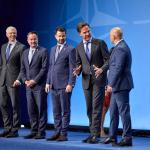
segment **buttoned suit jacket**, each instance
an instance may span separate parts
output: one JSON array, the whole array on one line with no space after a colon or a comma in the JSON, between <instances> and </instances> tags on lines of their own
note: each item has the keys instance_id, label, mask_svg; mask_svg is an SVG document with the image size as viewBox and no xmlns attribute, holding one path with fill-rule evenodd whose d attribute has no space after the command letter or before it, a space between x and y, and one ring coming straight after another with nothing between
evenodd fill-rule
<instances>
[{"instance_id":1,"label":"buttoned suit jacket","mask_svg":"<svg viewBox=\"0 0 150 150\"><path fill-rule=\"evenodd\" d=\"M49 61L49 69L47 79L47 84L51 84L53 89L65 89L68 84L74 86L75 84L76 78L77 77L73 76L73 69L75 69L76 65L76 60L75 49L71 46L67 44L65 44L58 56L55 62L55 58L56 46L52 47L51 50Z\"/></svg>"}]
</instances>

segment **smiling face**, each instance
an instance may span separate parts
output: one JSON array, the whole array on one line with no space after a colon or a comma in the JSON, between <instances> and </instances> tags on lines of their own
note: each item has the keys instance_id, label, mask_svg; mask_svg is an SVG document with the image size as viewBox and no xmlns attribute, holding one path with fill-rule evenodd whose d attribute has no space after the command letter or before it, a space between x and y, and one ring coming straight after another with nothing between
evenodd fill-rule
<instances>
[{"instance_id":1,"label":"smiling face","mask_svg":"<svg viewBox=\"0 0 150 150\"><path fill-rule=\"evenodd\" d=\"M28 34L27 41L31 48L36 48L38 45L38 36L36 34L32 33L30 34Z\"/></svg>"},{"instance_id":2,"label":"smiling face","mask_svg":"<svg viewBox=\"0 0 150 150\"><path fill-rule=\"evenodd\" d=\"M89 26L85 25L87 26L83 26L81 29L79 35L80 33L80 35L85 41L89 41L91 37L91 32Z\"/></svg>"},{"instance_id":3,"label":"smiling face","mask_svg":"<svg viewBox=\"0 0 150 150\"><path fill-rule=\"evenodd\" d=\"M14 42L15 41L17 36L17 32L16 28L10 27L8 29L7 27L6 33L6 37L7 37L9 42Z\"/></svg>"},{"instance_id":4,"label":"smiling face","mask_svg":"<svg viewBox=\"0 0 150 150\"><path fill-rule=\"evenodd\" d=\"M59 44L63 44L66 40L66 33L65 32L57 31L55 35L55 37L57 41Z\"/></svg>"}]
</instances>

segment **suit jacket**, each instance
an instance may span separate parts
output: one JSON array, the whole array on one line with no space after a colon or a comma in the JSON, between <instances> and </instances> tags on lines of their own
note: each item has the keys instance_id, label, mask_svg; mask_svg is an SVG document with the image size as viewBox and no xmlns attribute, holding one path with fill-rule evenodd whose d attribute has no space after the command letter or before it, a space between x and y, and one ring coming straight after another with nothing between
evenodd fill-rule
<instances>
[{"instance_id":1,"label":"suit jacket","mask_svg":"<svg viewBox=\"0 0 150 150\"><path fill-rule=\"evenodd\" d=\"M36 81L37 84L32 88L35 89L40 89L43 85L44 87L46 82L46 78L48 63L48 53L47 49L42 47L38 46L36 50L35 51L30 64L29 63L28 57L29 53L29 49L26 49L23 53L22 57L21 70L21 78L24 83L27 80L31 80L31 79L35 81Z\"/></svg>"},{"instance_id":2,"label":"suit jacket","mask_svg":"<svg viewBox=\"0 0 150 150\"><path fill-rule=\"evenodd\" d=\"M14 47L11 52L8 60L6 62L6 55L5 57L7 45L9 43L7 43L3 45L2 44L1 50L0 61L1 59L0 74L0 86L2 86L6 83L8 86L12 86L15 80L19 79L20 78L20 74L18 73L20 73L21 63L21 58L24 48L25 50L25 45L24 45L17 41L15 46Z\"/></svg>"},{"instance_id":3,"label":"suit jacket","mask_svg":"<svg viewBox=\"0 0 150 150\"><path fill-rule=\"evenodd\" d=\"M99 86L105 86L106 84L106 75L108 67L108 63L109 55L108 49L106 43L102 40L92 38L91 45L91 57L90 62L88 61L86 56L83 42L82 42L77 46L76 51L77 66L82 65L82 70L81 68L82 76L82 81L83 87L84 89L88 89L90 85L90 80L92 75L92 81ZM95 78L95 72L93 66L94 65L98 67L101 67L103 69L103 73L97 78Z\"/></svg>"},{"instance_id":4,"label":"suit jacket","mask_svg":"<svg viewBox=\"0 0 150 150\"><path fill-rule=\"evenodd\" d=\"M132 58L130 49L124 40L122 40L115 46L111 54L109 62L109 68L108 81L108 85L112 86L114 92L116 91L125 90L129 90L133 88L133 81L131 71Z\"/></svg>"},{"instance_id":5,"label":"suit jacket","mask_svg":"<svg viewBox=\"0 0 150 150\"><path fill-rule=\"evenodd\" d=\"M73 75L73 70L76 66L75 61L75 49L67 44L65 44L58 56L56 62L55 60L55 56L56 46L52 47L51 50L49 62L49 69L47 79L47 84L51 84L53 89L65 89L68 84L72 85L73 86L75 85L75 81L76 79Z\"/></svg>"}]
</instances>

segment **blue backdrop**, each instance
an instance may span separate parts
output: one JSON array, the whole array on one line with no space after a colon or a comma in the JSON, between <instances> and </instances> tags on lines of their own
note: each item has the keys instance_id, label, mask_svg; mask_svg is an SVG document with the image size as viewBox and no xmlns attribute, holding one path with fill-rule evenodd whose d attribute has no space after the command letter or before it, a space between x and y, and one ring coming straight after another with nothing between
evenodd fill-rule
<instances>
[{"instance_id":1,"label":"blue backdrop","mask_svg":"<svg viewBox=\"0 0 150 150\"><path fill-rule=\"evenodd\" d=\"M68 43L69 43L75 46L80 42L80 38L76 31L76 26L78 22L82 21L86 21L91 25L92 31L94 37L104 39L108 45L109 49L112 46L109 40L109 32L111 28L115 26L119 26L123 29L124 33L124 38L130 46L132 52L133 60L132 69L135 87L132 91L130 96L131 110L132 121L132 125L134 129L143 129L150 130L150 111L149 107L150 103L150 80L149 76L150 72L148 69L149 63L150 47L149 43L150 27L150 15L149 11L150 1L148 0L81 0L45 0L39 1L35 0L29 1L27 6L26 1L23 3L18 0L18 3L13 3L17 9L13 9L8 13L4 15L3 22L9 25L11 24L16 26L19 31L19 37L21 36L25 39L27 31L35 30L39 33L40 45L44 46L50 49L56 42L54 36L54 31L57 25L61 25L65 26L67 30ZM73 92L71 103L71 125L88 125L86 113L85 101L82 89L81 81L81 77L78 77L76 85ZM53 123L51 100L50 94L48 97L48 123ZM109 114L108 112L105 122L105 126L109 128ZM8 17L15 23L18 19L18 24L10 22L4 22ZM13 19L9 16L13 14ZM120 123L120 127L122 126ZM21 42L25 43L24 41Z\"/></svg>"},{"instance_id":2,"label":"blue backdrop","mask_svg":"<svg viewBox=\"0 0 150 150\"><path fill-rule=\"evenodd\" d=\"M130 96L132 123L133 129L150 129L150 124L149 126L150 118L150 111L149 107L150 103L150 90L149 86L150 80L149 76L150 72L148 71L150 50L149 39L148 35L150 34L150 15L149 11L150 1L148 0L136 1L138 0L75 0L77 1L69 0L55 0L54 2L46 5L47 10L46 16L41 14L36 13L35 15L37 16L41 16L48 20L47 24L41 23L40 17L39 18L39 23L37 23L37 28L41 34L46 37L45 40L41 39L41 43L45 44L45 46L50 47L55 44L53 34L54 36L54 30L57 25L62 25L66 27L68 32L67 36L68 38L68 42L75 46L81 40L76 31L76 26L78 22L82 21L86 21L91 25L93 36L99 38L104 39L108 45L109 49L112 46L109 40L109 32L111 28L115 26L119 26L123 29L124 33L124 38L127 42L132 50L133 60L132 70L134 79L135 87L132 91ZM73 92L71 106L71 125L88 125L88 119L87 121L85 102L81 82L81 77L79 77ZM49 104L48 111L49 115L48 120L49 123L53 123L53 121L50 94L48 100ZM109 128L109 112L106 117L105 126ZM44 30L42 28L46 26ZM120 127L122 126L120 123Z\"/></svg>"}]
</instances>

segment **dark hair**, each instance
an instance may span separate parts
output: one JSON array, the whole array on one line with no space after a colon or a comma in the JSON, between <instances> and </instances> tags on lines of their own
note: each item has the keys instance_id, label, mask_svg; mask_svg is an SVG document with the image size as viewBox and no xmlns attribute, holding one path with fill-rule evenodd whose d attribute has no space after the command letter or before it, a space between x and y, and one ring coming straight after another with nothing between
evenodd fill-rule
<instances>
[{"instance_id":1,"label":"dark hair","mask_svg":"<svg viewBox=\"0 0 150 150\"><path fill-rule=\"evenodd\" d=\"M78 22L77 28L77 32L79 32L80 33L82 28L85 26L88 26L90 29L90 25L88 23L84 22L80 22L79 24Z\"/></svg>"},{"instance_id":2,"label":"dark hair","mask_svg":"<svg viewBox=\"0 0 150 150\"><path fill-rule=\"evenodd\" d=\"M38 33L35 31L30 31L29 33L28 31L27 37L31 34L35 34L38 38Z\"/></svg>"},{"instance_id":3,"label":"dark hair","mask_svg":"<svg viewBox=\"0 0 150 150\"><path fill-rule=\"evenodd\" d=\"M63 27L60 26L56 27L55 32L56 35L57 31L64 32L66 33L66 29Z\"/></svg>"}]
</instances>

